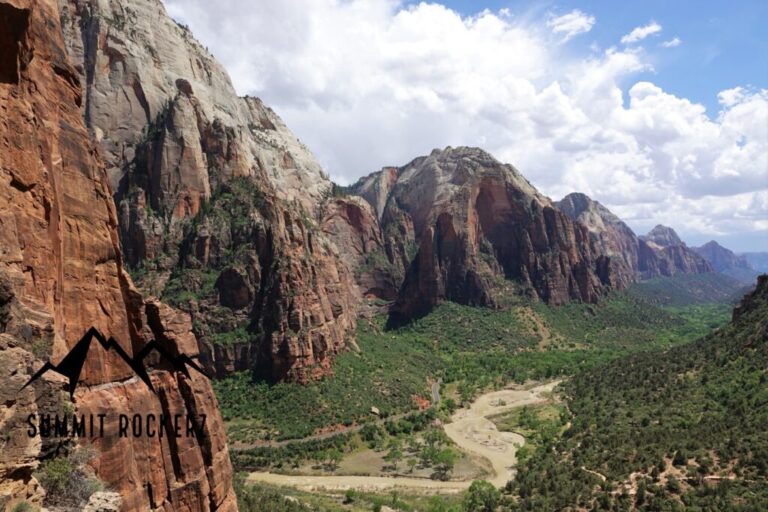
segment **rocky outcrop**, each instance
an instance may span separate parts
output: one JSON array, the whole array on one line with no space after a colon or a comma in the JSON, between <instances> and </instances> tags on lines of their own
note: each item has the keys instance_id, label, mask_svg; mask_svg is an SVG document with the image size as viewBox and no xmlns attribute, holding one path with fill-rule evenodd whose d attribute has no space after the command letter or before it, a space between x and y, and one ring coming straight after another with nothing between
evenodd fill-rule
<instances>
[{"instance_id":1,"label":"rocky outcrop","mask_svg":"<svg viewBox=\"0 0 768 512\"><path fill-rule=\"evenodd\" d=\"M369 299L394 300L403 277L403 267L393 264L387 250L377 217L370 204L360 197L349 196L341 198L335 198L327 203L322 228L341 250L340 255L347 267L353 271L362 296Z\"/></svg>"},{"instance_id":2,"label":"rocky outcrop","mask_svg":"<svg viewBox=\"0 0 768 512\"><path fill-rule=\"evenodd\" d=\"M391 192L397 182L399 173L399 169L395 167L386 167L379 171L371 174L359 180L354 187L355 193L366 200L373 208L379 220L383 217Z\"/></svg>"},{"instance_id":3,"label":"rocky outcrop","mask_svg":"<svg viewBox=\"0 0 768 512\"><path fill-rule=\"evenodd\" d=\"M225 183L193 220L179 251L181 260L166 286L164 297L175 304L191 311L197 336L203 346L203 362L216 374L222 376L234 370L255 368L259 376L268 380L290 379L305 382L329 373L333 356L345 348L347 334L355 329L354 283L345 265L339 263L336 247L306 218L284 209L280 200L258 188L252 180L242 177Z\"/></svg>"},{"instance_id":4,"label":"rocky outcrop","mask_svg":"<svg viewBox=\"0 0 768 512\"><path fill-rule=\"evenodd\" d=\"M710 263L718 271L736 279L746 284L754 284L759 273L753 269L745 257L737 255L713 240L700 247L691 248Z\"/></svg>"},{"instance_id":5,"label":"rocky outcrop","mask_svg":"<svg viewBox=\"0 0 768 512\"><path fill-rule=\"evenodd\" d=\"M640 240L646 243L649 248L653 250L658 258L659 274L665 276L673 275L678 273L687 274L697 274L715 271L712 265L683 242L672 228L658 224L646 236L641 236Z\"/></svg>"},{"instance_id":6,"label":"rocky outcrop","mask_svg":"<svg viewBox=\"0 0 768 512\"><path fill-rule=\"evenodd\" d=\"M160 0L117 1L60 0L67 44L84 87L83 116L106 160L119 214L120 238L127 263L141 289L166 297L193 316L203 358L209 369L219 375L256 366L263 378L305 380L328 374L332 356L354 338L355 285L332 240L321 229L324 206L333 186L313 156L274 112L255 97L238 97L224 69L190 33L167 15ZM242 186L259 192L260 202L235 203L244 197L224 198ZM209 207L223 198L231 207L224 218Z\"/></svg>"},{"instance_id":7,"label":"rocky outcrop","mask_svg":"<svg viewBox=\"0 0 768 512\"><path fill-rule=\"evenodd\" d=\"M613 276L618 280L614 284L623 287L636 280L637 276L648 272L648 255L651 254L631 229L618 217L598 202L581 193L571 193L556 204L557 208L573 220L585 226L596 243L604 253L611 257L611 263L614 268Z\"/></svg>"},{"instance_id":8,"label":"rocky outcrop","mask_svg":"<svg viewBox=\"0 0 768 512\"><path fill-rule=\"evenodd\" d=\"M659 225L645 237L639 237L619 218L598 202L581 193L572 193L556 203L558 208L572 219L585 226L595 242L605 254L611 257L612 273L614 284L618 284L622 287L634 281L661 276L671 276L678 273L689 274L711 272L712 268L693 251L686 246L672 229Z\"/></svg>"},{"instance_id":9,"label":"rocky outcrop","mask_svg":"<svg viewBox=\"0 0 768 512\"><path fill-rule=\"evenodd\" d=\"M595 302L611 284L610 258L598 251L584 226L574 223L542 195L511 166L502 164L483 151L475 148L447 148L416 159L398 171L384 170L381 176L371 175L352 187L353 192L371 198L372 184L389 184L392 176L397 176L383 210L382 229L384 233L412 231L419 251L410 263L393 312L393 318L407 318L424 313L442 299L480 306L498 306L512 294L512 289L553 304L561 304L573 299Z\"/></svg>"},{"instance_id":10,"label":"rocky outcrop","mask_svg":"<svg viewBox=\"0 0 768 512\"><path fill-rule=\"evenodd\" d=\"M0 37L3 41L2 76L0 83L0 342L0 425L5 433L0 458L0 502L9 507L21 498L39 504L43 496L33 474L41 457L52 456L54 446L39 437L28 437L26 419L29 412L61 412L70 406L61 378L48 376L19 391L31 374L47 360L58 362L91 326L116 339L127 354L135 354L151 339L156 338L169 353L197 354L188 316L153 301L145 301L135 288L123 267L117 229L117 218L105 172L97 156L81 117L82 94L78 72L70 65L61 32L59 6L52 0L0 0ZM104 437L92 440L97 454L90 464L107 486L121 494L122 510L236 510L231 469L223 426L209 380L194 372L188 376L156 361L150 377L158 394L153 394L114 351L106 352L95 346L89 352L74 399L76 414L108 410L112 419L117 413L206 414L209 420L197 436L181 440L119 437L116 429L106 429Z\"/></svg>"}]
</instances>

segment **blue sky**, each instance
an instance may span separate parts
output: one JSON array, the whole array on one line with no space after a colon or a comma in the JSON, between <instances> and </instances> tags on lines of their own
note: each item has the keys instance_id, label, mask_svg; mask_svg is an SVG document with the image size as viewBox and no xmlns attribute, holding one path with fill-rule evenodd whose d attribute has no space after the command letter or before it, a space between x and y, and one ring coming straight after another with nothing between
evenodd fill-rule
<instances>
[{"instance_id":1,"label":"blue sky","mask_svg":"<svg viewBox=\"0 0 768 512\"><path fill-rule=\"evenodd\" d=\"M614 211L641 235L659 223L674 227L686 242L699 245L713 238L738 251L768 250L768 40L768 1L561 1L555 2L446 0L430 3L407 3L390 0L164 0L172 16L184 22L226 67L238 92L262 97L310 149L333 179L345 185L386 165L401 165L436 148L464 145L481 147L502 161L513 164L541 191L556 200L573 191L584 192Z\"/></svg>"},{"instance_id":2,"label":"blue sky","mask_svg":"<svg viewBox=\"0 0 768 512\"><path fill-rule=\"evenodd\" d=\"M709 116L716 115L719 109L717 92L739 86L751 85L764 88L768 86L768 1L762 0L715 1L711 0L559 1L497 1L446 0L440 3L466 15L474 15L486 8L495 11L508 7L515 16L530 17L544 17L549 13L561 14L577 9L596 17L596 23L588 34L573 39L569 51L585 53L594 41L604 48L614 45L635 27L653 20L664 28L654 39L658 43L677 37L682 41L679 46L653 56L655 72L637 74L636 79L649 79L669 92L705 105Z\"/></svg>"}]
</instances>

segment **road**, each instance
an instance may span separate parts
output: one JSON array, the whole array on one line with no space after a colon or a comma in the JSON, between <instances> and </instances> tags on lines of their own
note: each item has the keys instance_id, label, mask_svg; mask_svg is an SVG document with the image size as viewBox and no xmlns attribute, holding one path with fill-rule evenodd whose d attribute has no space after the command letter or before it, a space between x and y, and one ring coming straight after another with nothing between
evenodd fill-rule
<instances>
[{"instance_id":1,"label":"road","mask_svg":"<svg viewBox=\"0 0 768 512\"><path fill-rule=\"evenodd\" d=\"M463 450L488 459L493 467L493 475L488 480L500 488L513 476L517 450L526 440L518 434L498 431L488 417L525 405L540 403L546 401L545 393L551 391L560 381L545 384L528 389L509 389L487 393L481 396L467 409L458 409L451 418L452 422L445 425L446 434ZM456 494L468 488L472 481L436 481L431 479L377 476L307 476L285 475L266 472L251 472L247 481L294 487L306 491L344 491L350 489L372 492L377 492L400 488L432 494Z\"/></svg>"}]
</instances>

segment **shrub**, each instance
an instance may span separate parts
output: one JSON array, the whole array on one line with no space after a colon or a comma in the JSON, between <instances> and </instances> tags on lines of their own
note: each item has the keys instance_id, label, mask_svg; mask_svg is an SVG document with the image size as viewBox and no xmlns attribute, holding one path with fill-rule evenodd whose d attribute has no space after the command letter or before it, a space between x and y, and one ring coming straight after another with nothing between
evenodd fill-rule
<instances>
[{"instance_id":1,"label":"shrub","mask_svg":"<svg viewBox=\"0 0 768 512\"><path fill-rule=\"evenodd\" d=\"M472 483L464 499L464 509L468 512L494 512L501 503L502 499L502 494L495 486L488 482L483 480L479 480Z\"/></svg>"},{"instance_id":2,"label":"shrub","mask_svg":"<svg viewBox=\"0 0 768 512\"><path fill-rule=\"evenodd\" d=\"M48 506L77 507L85 503L92 494L103 489L103 484L85 464L93 457L93 449L79 448L65 456L56 456L43 462L35 476L46 491L45 501Z\"/></svg>"}]
</instances>

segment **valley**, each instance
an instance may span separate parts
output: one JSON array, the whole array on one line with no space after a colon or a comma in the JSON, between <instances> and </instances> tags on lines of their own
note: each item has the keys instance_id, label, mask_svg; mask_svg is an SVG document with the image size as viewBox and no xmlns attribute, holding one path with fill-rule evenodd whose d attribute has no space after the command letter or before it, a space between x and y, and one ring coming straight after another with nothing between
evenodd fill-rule
<instances>
[{"instance_id":1,"label":"valley","mask_svg":"<svg viewBox=\"0 0 768 512\"><path fill-rule=\"evenodd\" d=\"M285 512L712 511L768 511L768 280L762 236L761 197L745 198L758 174L741 187L710 189L702 165L735 182L734 162L766 152L724 120L748 100L765 105L766 93L737 88L719 93L720 117L709 119L704 108L641 82L626 91L613 85L584 90L585 105L569 105L570 88L555 81L544 89L504 71L511 107L493 115L493 138L477 133L462 142L453 122L438 144L410 144L410 127L391 148L378 143L402 117L388 113L368 150L343 140L352 155L378 154L349 170L335 167L346 155L314 154L277 114L295 121L304 110L319 113L311 123L298 123L302 136L322 123L326 143L338 144L339 127L324 123L336 109L350 108L330 93L314 105L294 64L267 54L236 67L235 81L207 45L197 39L181 14L198 12L172 0L0 0L0 512ZM455 19L454 30L479 30L492 39L491 10L466 18L436 4L385 2L378 15L396 24L424 9ZM453 111L456 95L487 96L477 82L444 94L399 87L396 73L375 87L391 87L433 113ZM249 32L228 53L240 54L289 32L299 43L322 23L288 31L279 21L286 12L257 8L253 22L276 15L276 34ZM262 85L279 84L275 109L242 87L242 74L274 61L287 78L264 77ZM689 154L671 154L689 124L726 139L699 156L700 144L680 144ZM662 29L628 36L586 64L620 57L643 60L646 52L626 46ZM641 110L656 104L683 104L693 113L666 121ZM40 432L33 420L61 416L78 419L77 428ZM515 98L538 111L513 130L496 130L519 111ZM690 173L695 191L651 182L656 173L672 180ZM363 11L369 2L329 2L324 8ZM85 435L83 418L102 418L100 435ZM438 68L429 65L403 80L424 80ZM684 215L668 205L705 201ZM362 85L333 78L338 93ZM501 9L495 27L509 27L509 9ZM622 121L618 127L597 126L593 117ZM580 157L599 146L606 152L596 161ZM155 435L156 419L177 435ZM525 137L555 137L544 144L527 144ZM644 137L654 124L671 132ZM580 124L561 132L557 124L568 119ZM309 60L322 68L337 55ZM603 177L616 170L617 183L601 183ZM173 426L170 418L204 418ZM584 18L579 31L589 31L595 19ZM442 133L419 124L418 133ZM499 157L520 159L522 169Z\"/></svg>"},{"instance_id":2,"label":"valley","mask_svg":"<svg viewBox=\"0 0 768 512\"><path fill-rule=\"evenodd\" d=\"M499 431L487 417L528 405L544 403L559 381L546 384L491 392L481 395L466 408L458 409L444 426L445 433L459 449L490 461L492 471L486 478L497 487L502 487L514 476L515 452L525 444L525 438L517 433ZM473 481L437 481L426 478L415 479L403 476L383 477L371 477L347 475L339 476L304 476L284 475L265 472L248 473L247 481L294 487L306 491L340 490L345 491L351 489L363 492L384 492L394 489L432 493L457 493L467 489Z\"/></svg>"},{"instance_id":3,"label":"valley","mask_svg":"<svg viewBox=\"0 0 768 512\"><path fill-rule=\"evenodd\" d=\"M569 428L574 417L548 393L562 380L564 388L573 376L635 354L660 354L674 347L683 346L727 323L733 304L709 301L700 280L661 278L593 306L573 303L553 309L522 301L506 310L496 311L445 303L415 323L387 331L384 317L358 325L358 350L338 357L335 375L308 386L253 384L245 373L215 383L233 450L233 464L246 485L265 493L272 488L285 495L290 489L308 496L327 495L320 510L357 509L343 502L348 492L358 493L357 503L384 500L395 491L402 506L419 502L426 496L439 495L441 500L460 500L474 480L485 480L502 489L515 479L519 449L526 467ZM421 440L436 428L444 432L457 456L452 471L440 478L431 462L423 463ZM431 401L435 382L439 382L440 404ZM544 379L558 379L542 386L534 383ZM658 299L656 304L649 303L649 295ZM371 413L371 407L379 411L381 418Z\"/></svg>"}]
</instances>

